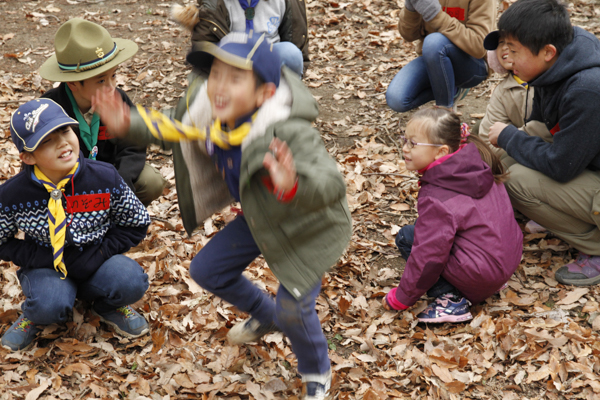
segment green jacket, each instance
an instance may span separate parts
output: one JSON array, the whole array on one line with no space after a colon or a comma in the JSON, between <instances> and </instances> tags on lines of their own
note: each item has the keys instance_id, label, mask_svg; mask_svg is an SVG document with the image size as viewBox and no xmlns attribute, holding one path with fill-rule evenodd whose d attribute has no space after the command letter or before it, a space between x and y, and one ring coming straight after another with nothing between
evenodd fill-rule
<instances>
[{"instance_id":1,"label":"green jacket","mask_svg":"<svg viewBox=\"0 0 600 400\"><path fill-rule=\"evenodd\" d=\"M242 155L240 179L240 194L242 208L252 234L268 265L284 287L297 298L301 298L319 282L323 274L335 264L345 249L351 237L352 225L346 197L346 185L336 163L329 155L317 130L311 126L318 113L316 101L295 74L284 67L282 81L275 95L259 109L251 131L242 144ZM189 234L208 217L232 201L225 182L218 174L210 158L203 149L204 144L195 142L167 143L152 137L136 110L132 110L131 127L129 137L140 143L156 143L167 149L172 149L179 205L185 229ZM290 203L281 203L263 184L261 178L268 175L262 164L270 142L276 136L287 143L293 154L298 175L298 191ZM167 114L187 124L193 122L198 126L206 126L211 118L206 88L199 77L192 81L189 91L193 95L183 98L178 107Z\"/></svg>"}]
</instances>

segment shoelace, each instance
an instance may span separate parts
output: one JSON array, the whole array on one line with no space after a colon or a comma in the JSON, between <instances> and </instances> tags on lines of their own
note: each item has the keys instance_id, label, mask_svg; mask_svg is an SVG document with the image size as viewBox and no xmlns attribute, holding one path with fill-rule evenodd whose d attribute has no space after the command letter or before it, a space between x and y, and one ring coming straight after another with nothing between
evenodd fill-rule
<instances>
[{"instance_id":1,"label":"shoelace","mask_svg":"<svg viewBox=\"0 0 600 400\"><path fill-rule=\"evenodd\" d=\"M116 309L120 312L127 318L129 318L134 315L133 312L133 310L128 306L124 306Z\"/></svg>"},{"instance_id":2,"label":"shoelace","mask_svg":"<svg viewBox=\"0 0 600 400\"><path fill-rule=\"evenodd\" d=\"M24 332L29 329L29 327L33 325L33 322L25 318L24 318L18 326L17 330L18 329L22 330Z\"/></svg>"}]
</instances>

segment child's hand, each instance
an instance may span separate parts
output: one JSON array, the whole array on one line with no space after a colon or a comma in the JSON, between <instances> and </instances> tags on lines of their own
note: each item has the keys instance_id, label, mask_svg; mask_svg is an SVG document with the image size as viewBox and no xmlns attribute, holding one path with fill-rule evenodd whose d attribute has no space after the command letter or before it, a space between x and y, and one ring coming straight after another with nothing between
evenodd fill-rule
<instances>
[{"instance_id":1,"label":"child's hand","mask_svg":"<svg viewBox=\"0 0 600 400\"><path fill-rule=\"evenodd\" d=\"M496 147L499 147L498 142L497 144L499 134L501 133L503 129L507 127L509 125L499 122L495 122L490 129L489 136L489 140L492 145Z\"/></svg>"},{"instance_id":2,"label":"child's hand","mask_svg":"<svg viewBox=\"0 0 600 400\"><path fill-rule=\"evenodd\" d=\"M92 109L100 115L100 118L107 129L111 134L117 137L124 137L126 136L130 126L130 108L122 99L117 90L106 88L100 88L92 98Z\"/></svg>"},{"instance_id":3,"label":"child's hand","mask_svg":"<svg viewBox=\"0 0 600 400\"><path fill-rule=\"evenodd\" d=\"M294 161L292 153L286 143L274 137L269 147L271 152L265 154L263 161L263 165L269 172L273 184L277 190L288 191L292 189L296 183L297 177Z\"/></svg>"},{"instance_id":4,"label":"child's hand","mask_svg":"<svg viewBox=\"0 0 600 400\"><path fill-rule=\"evenodd\" d=\"M392 311L392 309L388 303L387 300L386 296L388 295L384 296L382 300L382 304L385 310Z\"/></svg>"}]
</instances>

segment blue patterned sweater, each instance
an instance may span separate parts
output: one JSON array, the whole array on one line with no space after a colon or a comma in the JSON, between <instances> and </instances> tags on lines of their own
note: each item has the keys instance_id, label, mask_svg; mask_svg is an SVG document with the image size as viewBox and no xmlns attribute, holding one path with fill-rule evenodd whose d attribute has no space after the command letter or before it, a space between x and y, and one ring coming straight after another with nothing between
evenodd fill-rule
<instances>
[{"instance_id":1,"label":"blue patterned sweater","mask_svg":"<svg viewBox=\"0 0 600 400\"><path fill-rule=\"evenodd\" d=\"M150 217L145 208L121 177L115 168L110 164L85 158L80 154L80 165L72 181L66 185L63 200L68 225L63 260L66 266L69 277L76 280L86 280L108 259L114 255L122 253L137 245L145 237L150 221ZM49 193L37 180L31 166L25 166L24 170L0 186L0 259L13 262L22 268L53 268L53 259L47 217ZM25 239L21 240L14 237L18 230L25 232Z\"/></svg>"}]
</instances>

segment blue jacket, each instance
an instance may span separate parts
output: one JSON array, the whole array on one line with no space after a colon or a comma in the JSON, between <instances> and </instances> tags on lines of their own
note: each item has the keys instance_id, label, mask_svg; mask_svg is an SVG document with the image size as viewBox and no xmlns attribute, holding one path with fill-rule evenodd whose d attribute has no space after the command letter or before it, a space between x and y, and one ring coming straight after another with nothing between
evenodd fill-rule
<instances>
[{"instance_id":1,"label":"blue jacket","mask_svg":"<svg viewBox=\"0 0 600 400\"><path fill-rule=\"evenodd\" d=\"M586 168L596 171L600 169L600 113L598 107L600 103L600 41L592 34L578 27L574 27L574 39L559 56L551 68L529 83L535 90L533 106L529 121L533 120L543 122L548 130L554 135L552 144L536 136L530 136L511 125L507 126L498 137L498 144L512 157L522 165L538 171L559 182L567 182L578 176Z\"/></svg>"},{"instance_id":2,"label":"blue jacket","mask_svg":"<svg viewBox=\"0 0 600 400\"><path fill-rule=\"evenodd\" d=\"M76 280L86 280L108 259L114 255L122 253L137 245L144 238L151 220L145 208L120 176L115 168L110 164L85 158L80 154L79 160L80 165L72 181L66 185L63 200L63 204L68 222L63 260L66 266L69 277ZM53 258L47 219L49 193L37 180L31 166L25 166L23 170L0 186L0 260L11 261L22 268L53 268ZM25 239L21 240L14 237L18 230L25 232Z\"/></svg>"}]
</instances>

